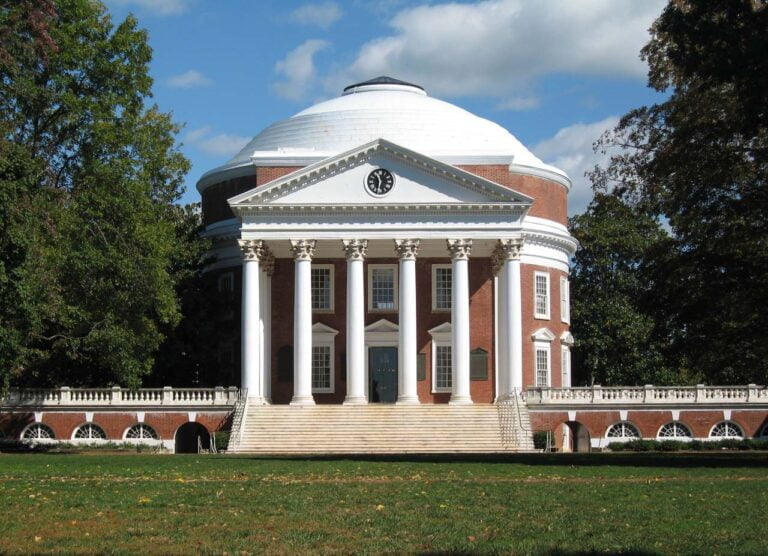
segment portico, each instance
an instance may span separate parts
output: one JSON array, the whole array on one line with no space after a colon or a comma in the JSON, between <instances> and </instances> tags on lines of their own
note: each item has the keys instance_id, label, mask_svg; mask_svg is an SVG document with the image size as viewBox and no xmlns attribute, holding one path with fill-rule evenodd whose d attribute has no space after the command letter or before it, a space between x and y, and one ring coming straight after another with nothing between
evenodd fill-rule
<instances>
[{"instance_id":1,"label":"portico","mask_svg":"<svg viewBox=\"0 0 768 556\"><path fill-rule=\"evenodd\" d=\"M229 200L233 211L242 219L239 244L242 256L242 381L252 402L269 404L273 361L271 355L271 320L276 311L271 307L272 277L275 262L292 260L293 377L292 405L313 405L313 327L324 314L313 311L312 263L345 260L345 272L343 313L345 404L365 404L371 402L366 341L366 317L379 311L397 321L397 404L419 404L418 385L419 335L427 331L418 321L417 300L432 293L418 290L416 267L418 259L441 260L450 271L450 302L443 316L450 325L450 405L473 404L470 392L471 365L470 268L481 260L489 275L497 272L499 299L510 300L497 315L495 330L487 330L498 342L496 398L501 400L522 386L522 341L520 259L524 246L522 221L531 203L527 196L380 139L279 179ZM397 177L393 189L386 197L370 195L360 185L375 168L387 168ZM392 290L392 306L372 307L372 276L373 268L392 268L381 288ZM486 327L495 328L489 318Z\"/></svg>"}]
</instances>

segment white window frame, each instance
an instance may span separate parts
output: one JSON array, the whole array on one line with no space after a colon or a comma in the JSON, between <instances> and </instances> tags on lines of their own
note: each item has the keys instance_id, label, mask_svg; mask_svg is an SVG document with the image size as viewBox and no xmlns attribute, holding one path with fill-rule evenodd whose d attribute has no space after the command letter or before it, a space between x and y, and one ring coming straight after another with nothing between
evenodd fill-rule
<instances>
[{"instance_id":1,"label":"white window frame","mask_svg":"<svg viewBox=\"0 0 768 556\"><path fill-rule=\"evenodd\" d=\"M552 353L551 344L558 337L547 328L541 328L532 333L533 345L533 385L536 387L552 387ZM547 385L540 385L538 379L538 351L546 351L547 357Z\"/></svg>"},{"instance_id":2,"label":"white window frame","mask_svg":"<svg viewBox=\"0 0 768 556\"><path fill-rule=\"evenodd\" d=\"M561 320L563 323L570 324L570 300L569 279L564 276L560 276L560 304Z\"/></svg>"},{"instance_id":3,"label":"white window frame","mask_svg":"<svg viewBox=\"0 0 768 556\"><path fill-rule=\"evenodd\" d=\"M330 352L329 364L330 370L330 387L326 388L317 388L312 385L312 393L335 393L335 337L339 332L321 323L315 323L312 328L312 348L317 347L328 347ZM311 373L314 374L314 369L311 369Z\"/></svg>"},{"instance_id":4,"label":"white window frame","mask_svg":"<svg viewBox=\"0 0 768 556\"><path fill-rule=\"evenodd\" d=\"M437 306L437 269L447 269L452 271L452 265L450 264L432 264L431 271L431 286L432 308L432 312L444 312L448 313L451 311L451 307L446 308ZM451 295L449 293L449 305L451 305L452 301ZM452 272L451 273L451 282L453 279Z\"/></svg>"},{"instance_id":5,"label":"white window frame","mask_svg":"<svg viewBox=\"0 0 768 556\"><path fill-rule=\"evenodd\" d=\"M234 272L227 272L220 275L217 280L217 290L222 293L230 293L234 292ZM224 287L225 284L229 284L229 287Z\"/></svg>"},{"instance_id":6,"label":"white window frame","mask_svg":"<svg viewBox=\"0 0 768 556\"><path fill-rule=\"evenodd\" d=\"M571 373L571 354L569 346L562 345L561 348L561 387L566 388L570 388L572 380Z\"/></svg>"},{"instance_id":7,"label":"white window frame","mask_svg":"<svg viewBox=\"0 0 768 556\"><path fill-rule=\"evenodd\" d=\"M397 264L369 264L367 270L367 275L368 301L367 303L369 312L378 313L388 313L397 312L399 309L399 268ZM377 270L380 269L393 269L393 308L389 309L373 308L373 270Z\"/></svg>"},{"instance_id":8,"label":"white window frame","mask_svg":"<svg viewBox=\"0 0 768 556\"><path fill-rule=\"evenodd\" d=\"M452 393L452 387L437 387L437 346L452 348L452 332L451 323L446 322L428 331L432 337L431 348L431 387L432 393ZM453 381L453 370L451 367L451 384Z\"/></svg>"},{"instance_id":9,"label":"white window frame","mask_svg":"<svg viewBox=\"0 0 768 556\"><path fill-rule=\"evenodd\" d=\"M335 265L331 264L311 264L311 271L325 269L329 270L329 307L323 308L312 308L312 313L333 313L335 310L335 298L334 294L335 286ZM312 292L310 292L310 300L312 300ZM310 283L311 281L311 273L310 275Z\"/></svg>"},{"instance_id":10,"label":"white window frame","mask_svg":"<svg viewBox=\"0 0 768 556\"><path fill-rule=\"evenodd\" d=\"M548 320L550 319L550 307L551 289L550 276L548 272L536 271L534 272L533 287L534 318ZM539 312L537 300L538 300L537 285L538 277L544 277L546 281L546 287L545 312Z\"/></svg>"},{"instance_id":11,"label":"white window frame","mask_svg":"<svg viewBox=\"0 0 768 556\"><path fill-rule=\"evenodd\" d=\"M534 385L537 387L542 387L544 388L551 387L552 383L551 378L551 369L552 365L551 356L551 347L549 342L537 341L534 344ZM546 384L539 384L539 375L538 356L539 352L545 352L547 360L547 366L546 370L547 376Z\"/></svg>"}]
</instances>

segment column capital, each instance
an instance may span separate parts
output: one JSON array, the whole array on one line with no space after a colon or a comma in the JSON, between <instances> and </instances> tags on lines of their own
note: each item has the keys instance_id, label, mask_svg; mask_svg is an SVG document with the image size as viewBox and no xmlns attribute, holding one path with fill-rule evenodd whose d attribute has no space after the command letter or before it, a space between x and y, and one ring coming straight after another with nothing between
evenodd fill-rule
<instances>
[{"instance_id":1,"label":"column capital","mask_svg":"<svg viewBox=\"0 0 768 556\"><path fill-rule=\"evenodd\" d=\"M265 273L269 276L273 276L274 272L275 264L275 258L272 252L265 246L264 251L262 257L262 268Z\"/></svg>"},{"instance_id":2,"label":"column capital","mask_svg":"<svg viewBox=\"0 0 768 556\"><path fill-rule=\"evenodd\" d=\"M290 240L290 248L295 260L298 261L311 260L314 255L316 244L316 240Z\"/></svg>"},{"instance_id":3,"label":"column capital","mask_svg":"<svg viewBox=\"0 0 768 556\"><path fill-rule=\"evenodd\" d=\"M511 239L503 239L498 241L496 248L499 254L500 260L515 260L520 258L524 242L523 238L515 238Z\"/></svg>"},{"instance_id":4,"label":"column capital","mask_svg":"<svg viewBox=\"0 0 768 556\"><path fill-rule=\"evenodd\" d=\"M260 240L238 239L238 243L241 253L241 255L244 261L260 261L262 258L264 246L264 242Z\"/></svg>"},{"instance_id":5,"label":"column capital","mask_svg":"<svg viewBox=\"0 0 768 556\"><path fill-rule=\"evenodd\" d=\"M368 242L367 240L352 239L350 240L342 240L343 249L345 253L347 260L351 261L362 260L365 258Z\"/></svg>"},{"instance_id":6,"label":"column capital","mask_svg":"<svg viewBox=\"0 0 768 556\"><path fill-rule=\"evenodd\" d=\"M453 260L468 260L469 258L472 245L472 239L447 239L447 247Z\"/></svg>"},{"instance_id":7,"label":"column capital","mask_svg":"<svg viewBox=\"0 0 768 556\"><path fill-rule=\"evenodd\" d=\"M396 252L401 260L415 260L417 255L420 242L418 239L407 239L403 240L394 240Z\"/></svg>"}]
</instances>

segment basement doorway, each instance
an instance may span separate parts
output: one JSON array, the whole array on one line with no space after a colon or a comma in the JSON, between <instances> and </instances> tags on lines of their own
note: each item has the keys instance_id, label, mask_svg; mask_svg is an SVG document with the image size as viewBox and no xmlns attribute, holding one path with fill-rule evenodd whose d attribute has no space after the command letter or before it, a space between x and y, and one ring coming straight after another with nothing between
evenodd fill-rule
<instances>
[{"instance_id":1,"label":"basement doorway","mask_svg":"<svg viewBox=\"0 0 768 556\"><path fill-rule=\"evenodd\" d=\"M588 429L582 424L576 421L569 421L565 423L570 429L572 441L572 452L591 452L591 441Z\"/></svg>"},{"instance_id":2,"label":"basement doorway","mask_svg":"<svg viewBox=\"0 0 768 556\"><path fill-rule=\"evenodd\" d=\"M175 437L175 453L198 453L199 447L206 451L210 451L210 434L204 426L195 422L188 422L177 429Z\"/></svg>"}]
</instances>

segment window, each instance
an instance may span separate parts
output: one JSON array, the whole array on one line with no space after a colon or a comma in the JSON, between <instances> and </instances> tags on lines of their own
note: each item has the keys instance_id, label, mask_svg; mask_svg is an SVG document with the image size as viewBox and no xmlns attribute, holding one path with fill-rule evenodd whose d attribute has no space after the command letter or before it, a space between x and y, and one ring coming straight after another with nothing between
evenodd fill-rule
<instances>
[{"instance_id":1,"label":"window","mask_svg":"<svg viewBox=\"0 0 768 556\"><path fill-rule=\"evenodd\" d=\"M439 265L432 265L432 311L450 311L452 306L452 269L450 264L443 264Z\"/></svg>"},{"instance_id":2,"label":"window","mask_svg":"<svg viewBox=\"0 0 768 556\"><path fill-rule=\"evenodd\" d=\"M217 282L218 291L223 293L234 292L234 276L232 272L226 272L228 273L221 274L218 278L218 284Z\"/></svg>"},{"instance_id":3,"label":"window","mask_svg":"<svg viewBox=\"0 0 768 556\"><path fill-rule=\"evenodd\" d=\"M101 440L106 440L106 435L102 428L97 425L91 423L87 423L76 429L73 439Z\"/></svg>"},{"instance_id":4,"label":"window","mask_svg":"<svg viewBox=\"0 0 768 556\"><path fill-rule=\"evenodd\" d=\"M641 438L639 432L635 426L628 422L624 421L612 425L608 430L606 436L611 439L637 439Z\"/></svg>"},{"instance_id":5,"label":"window","mask_svg":"<svg viewBox=\"0 0 768 556\"><path fill-rule=\"evenodd\" d=\"M535 318L546 319L550 319L549 302L549 274L541 272L534 272L535 296L534 300L535 312Z\"/></svg>"},{"instance_id":6,"label":"window","mask_svg":"<svg viewBox=\"0 0 768 556\"><path fill-rule=\"evenodd\" d=\"M546 387L550 385L549 377L550 375L550 349L549 345L545 345L537 344L535 350L536 387Z\"/></svg>"},{"instance_id":7,"label":"window","mask_svg":"<svg viewBox=\"0 0 768 556\"><path fill-rule=\"evenodd\" d=\"M125 439L132 440L158 440L158 436L153 428L143 423L138 423L129 428L126 432Z\"/></svg>"},{"instance_id":8,"label":"window","mask_svg":"<svg viewBox=\"0 0 768 556\"><path fill-rule=\"evenodd\" d=\"M334 306L333 285L334 269L333 265L312 265L311 270L311 295L312 309L315 311L334 311Z\"/></svg>"},{"instance_id":9,"label":"window","mask_svg":"<svg viewBox=\"0 0 768 556\"><path fill-rule=\"evenodd\" d=\"M335 337L339 332L328 326L318 322L312 326L312 348L311 355L312 393L333 393L335 390L334 381Z\"/></svg>"},{"instance_id":10,"label":"window","mask_svg":"<svg viewBox=\"0 0 768 556\"><path fill-rule=\"evenodd\" d=\"M570 323L570 309L569 280L565 277L560 277L560 301L561 321L565 323Z\"/></svg>"},{"instance_id":11,"label":"window","mask_svg":"<svg viewBox=\"0 0 768 556\"><path fill-rule=\"evenodd\" d=\"M312 391L320 393L327 392L332 392L332 382L331 347L326 345L312 347Z\"/></svg>"},{"instance_id":12,"label":"window","mask_svg":"<svg viewBox=\"0 0 768 556\"><path fill-rule=\"evenodd\" d=\"M564 345L561 349L561 387L566 388L571 387L571 357L570 348Z\"/></svg>"},{"instance_id":13,"label":"window","mask_svg":"<svg viewBox=\"0 0 768 556\"><path fill-rule=\"evenodd\" d=\"M397 298L398 294L397 285L397 265L369 265L368 270L369 311L397 311Z\"/></svg>"},{"instance_id":14,"label":"window","mask_svg":"<svg viewBox=\"0 0 768 556\"><path fill-rule=\"evenodd\" d=\"M736 424L730 421L723 421L714 426L710 433L710 438L717 438L721 439L730 438L736 438L740 439L744 436L740 427Z\"/></svg>"},{"instance_id":15,"label":"window","mask_svg":"<svg viewBox=\"0 0 768 556\"><path fill-rule=\"evenodd\" d=\"M658 438L667 439L688 439L693 437L687 426L680 422L675 421L666 424L659 429Z\"/></svg>"},{"instance_id":16,"label":"window","mask_svg":"<svg viewBox=\"0 0 768 556\"><path fill-rule=\"evenodd\" d=\"M434 392L451 392L452 388L452 349L450 344L435 344L433 356Z\"/></svg>"},{"instance_id":17,"label":"window","mask_svg":"<svg viewBox=\"0 0 768 556\"><path fill-rule=\"evenodd\" d=\"M25 440L51 440L55 439L55 435L52 429L47 425L40 423L35 423L26 428L20 437Z\"/></svg>"}]
</instances>

